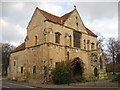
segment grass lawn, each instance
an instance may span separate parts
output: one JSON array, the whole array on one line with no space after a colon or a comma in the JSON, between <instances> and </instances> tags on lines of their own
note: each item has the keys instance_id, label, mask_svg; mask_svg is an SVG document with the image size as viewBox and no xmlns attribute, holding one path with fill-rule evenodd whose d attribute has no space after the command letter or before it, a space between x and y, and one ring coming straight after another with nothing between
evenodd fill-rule
<instances>
[{"instance_id":1,"label":"grass lawn","mask_svg":"<svg viewBox=\"0 0 120 90\"><path fill-rule=\"evenodd\" d=\"M115 79L119 73L116 73L116 75L114 75L111 73L107 73L108 79L111 80Z\"/></svg>"}]
</instances>

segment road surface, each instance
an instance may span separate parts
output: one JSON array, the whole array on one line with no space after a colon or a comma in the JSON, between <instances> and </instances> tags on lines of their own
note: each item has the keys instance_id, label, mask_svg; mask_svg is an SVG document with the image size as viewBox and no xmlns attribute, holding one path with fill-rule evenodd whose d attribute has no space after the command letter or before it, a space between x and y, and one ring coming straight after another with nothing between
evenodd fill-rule
<instances>
[{"instance_id":1,"label":"road surface","mask_svg":"<svg viewBox=\"0 0 120 90\"><path fill-rule=\"evenodd\" d=\"M98 87L105 85L106 87L106 85L110 86L113 85L113 87L110 87L110 89L109 89L109 87L107 89L104 90L116 90L118 90L118 86L115 84L110 83L112 82L104 81L98 81L95 83L96 82L92 83L94 82L89 83L91 82L78 84L76 83L77 84L65 85L58 85L50 84L52 85L37 84L32 84L34 83L30 84L32 83L23 82L19 82L7 80L5 79L6 80L2 80L2 85L0 80L0 84L3 89L1 90L17 90L15 89L21 90L22 87L22 90L24 89L31 90L31 89L34 90L32 89L39 90L64 90L65 88L69 90L71 87L71 90L73 90L73 87L75 89L79 88L81 90L89 90L89 89L88 85L89 86L95 87L91 90L96 90L95 86L100 86Z\"/></svg>"},{"instance_id":2,"label":"road surface","mask_svg":"<svg viewBox=\"0 0 120 90\"><path fill-rule=\"evenodd\" d=\"M23 89L21 90L26 89L24 90L28 89L26 90L32 90L30 89L35 90L33 89L38 90L47 90L49 89L45 89L41 87L42 88L38 87L40 88L29 85L28 86L26 82L26 84L21 82L12 81L8 80L2 80L2 85L1 83L2 89L3 90L18 90L16 89L20 90Z\"/></svg>"}]
</instances>

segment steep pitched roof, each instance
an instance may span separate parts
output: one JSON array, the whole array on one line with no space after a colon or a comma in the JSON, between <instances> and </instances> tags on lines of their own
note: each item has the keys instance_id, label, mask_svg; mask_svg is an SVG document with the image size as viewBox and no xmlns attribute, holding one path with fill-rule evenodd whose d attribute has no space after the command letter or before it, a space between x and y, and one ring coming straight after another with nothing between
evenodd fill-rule
<instances>
[{"instance_id":1,"label":"steep pitched roof","mask_svg":"<svg viewBox=\"0 0 120 90\"><path fill-rule=\"evenodd\" d=\"M88 33L89 34L96 37L98 36L95 34L90 30L86 27L85 28Z\"/></svg>"},{"instance_id":2,"label":"steep pitched roof","mask_svg":"<svg viewBox=\"0 0 120 90\"><path fill-rule=\"evenodd\" d=\"M25 42L23 43L16 48L13 52L14 52L25 49Z\"/></svg>"},{"instance_id":3,"label":"steep pitched roof","mask_svg":"<svg viewBox=\"0 0 120 90\"><path fill-rule=\"evenodd\" d=\"M74 11L75 9L68 13L60 17L54 15L42 10L38 8L40 12L44 15L44 17L50 20L63 24L69 17ZM19 46L12 52L14 52L25 49L25 42L23 43ZM96 35L90 30L86 27L85 26L84 24L83 24L85 28L88 33L89 34L96 37L98 36Z\"/></svg>"},{"instance_id":4,"label":"steep pitched roof","mask_svg":"<svg viewBox=\"0 0 120 90\"><path fill-rule=\"evenodd\" d=\"M58 16L56 16L47 12L42 10L38 8L41 13L48 19L59 23L63 24L72 13L74 10L60 17Z\"/></svg>"},{"instance_id":5,"label":"steep pitched roof","mask_svg":"<svg viewBox=\"0 0 120 90\"><path fill-rule=\"evenodd\" d=\"M48 19L62 24L65 22L74 11L75 9L72 11L60 17L54 15L42 10L38 8L41 13ZM97 35L95 35L92 31L85 27L85 28L88 33L89 34L93 36L97 37Z\"/></svg>"}]
</instances>

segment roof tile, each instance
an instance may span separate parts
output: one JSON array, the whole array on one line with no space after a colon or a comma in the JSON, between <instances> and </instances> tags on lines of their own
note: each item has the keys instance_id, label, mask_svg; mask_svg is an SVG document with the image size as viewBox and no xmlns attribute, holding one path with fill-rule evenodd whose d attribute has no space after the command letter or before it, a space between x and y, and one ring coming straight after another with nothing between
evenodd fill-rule
<instances>
[{"instance_id":1,"label":"roof tile","mask_svg":"<svg viewBox=\"0 0 120 90\"><path fill-rule=\"evenodd\" d=\"M54 15L42 10L38 8L41 13L48 19L62 24L65 22L74 11L74 10L60 17ZM23 43L14 50L13 52L18 51L24 49L25 49L25 42ZM98 36L96 35L90 30L86 27L85 26L87 32L89 32L87 33L94 36Z\"/></svg>"},{"instance_id":2,"label":"roof tile","mask_svg":"<svg viewBox=\"0 0 120 90\"><path fill-rule=\"evenodd\" d=\"M59 23L63 24L74 11L74 10L60 17L54 15L42 10L38 8L40 12L42 12L43 15L48 19ZM96 35L90 30L86 27L85 26L87 32L89 32L87 33L94 36L98 36Z\"/></svg>"},{"instance_id":3,"label":"roof tile","mask_svg":"<svg viewBox=\"0 0 120 90\"><path fill-rule=\"evenodd\" d=\"M48 19L62 24L63 23L67 20L67 18L71 15L74 10L60 17L58 16L56 16L47 12L42 10L38 8L40 12L42 12L43 15Z\"/></svg>"},{"instance_id":4,"label":"roof tile","mask_svg":"<svg viewBox=\"0 0 120 90\"><path fill-rule=\"evenodd\" d=\"M23 43L19 46L12 52L14 52L24 49L25 49L25 42Z\"/></svg>"},{"instance_id":5,"label":"roof tile","mask_svg":"<svg viewBox=\"0 0 120 90\"><path fill-rule=\"evenodd\" d=\"M88 31L88 35L89 34L97 37L97 35L95 34L90 30L86 27L85 26L87 33Z\"/></svg>"}]
</instances>

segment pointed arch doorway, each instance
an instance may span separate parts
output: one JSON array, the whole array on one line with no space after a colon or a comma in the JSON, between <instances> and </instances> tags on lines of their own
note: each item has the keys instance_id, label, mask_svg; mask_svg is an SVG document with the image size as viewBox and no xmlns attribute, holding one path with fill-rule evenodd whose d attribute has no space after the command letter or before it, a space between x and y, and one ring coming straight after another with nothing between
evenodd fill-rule
<instances>
[{"instance_id":1,"label":"pointed arch doorway","mask_svg":"<svg viewBox=\"0 0 120 90\"><path fill-rule=\"evenodd\" d=\"M72 63L73 69L73 75L76 76L82 76L83 74L83 66L81 62L79 57L78 57L74 59Z\"/></svg>"}]
</instances>

